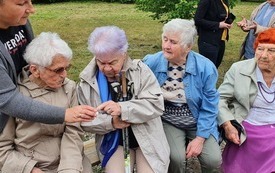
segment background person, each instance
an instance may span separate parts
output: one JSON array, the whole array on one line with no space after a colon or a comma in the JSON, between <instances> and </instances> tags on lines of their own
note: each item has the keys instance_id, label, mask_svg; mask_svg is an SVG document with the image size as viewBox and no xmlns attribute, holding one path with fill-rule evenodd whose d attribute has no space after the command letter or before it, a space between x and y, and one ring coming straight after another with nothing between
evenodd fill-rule
<instances>
[{"instance_id":1,"label":"background person","mask_svg":"<svg viewBox=\"0 0 275 173\"><path fill-rule=\"evenodd\" d=\"M88 42L88 49L93 53L94 57L91 61L80 74L80 81L78 89L79 100L81 104L87 104L96 107L99 111L96 119L90 123L81 123L85 131L96 133L96 144L98 153L102 163L105 168L105 172L109 173L118 172L120 173L125 171L124 161L123 144L121 130L128 127L129 133L129 141L131 164L132 172L134 163L136 163L136 169L138 173L167 173L169 161L169 146L166 139L160 117L163 111L163 97L155 77L147 66L140 61L134 61L129 58L127 52L128 44L125 32L121 29L115 26L103 26L95 29L90 35ZM127 87L133 88L128 90L128 97L127 101L121 102L117 102L119 97L120 92L116 92L114 86L118 81L117 76L120 76L122 69L126 71L127 84L133 83ZM104 142L107 135L113 132L119 132L117 140L110 141L116 143L116 147L110 152L102 154L103 147L106 143Z\"/></svg>"},{"instance_id":2,"label":"background person","mask_svg":"<svg viewBox=\"0 0 275 173\"><path fill-rule=\"evenodd\" d=\"M88 160L83 164L83 144L82 137L84 133L80 126L80 123L68 124L62 124L52 125L28 121L22 119L10 117L8 123L0 137L0 166L3 173L38 173L42 172L47 173L65 172L72 173L78 173L82 172L91 173L91 166ZM78 104L76 92L76 86L75 82L66 78L72 55L72 51L69 47L66 42L61 39L56 33L47 33L43 32L28 45L24 57L29 65L24 68L18 79L19 91L24 95L48 104L66 108L74 106Z\"/></svg>"},{"instance_id":3,"label":"background person","mask_svg":"<svg viewBox=\"0 0 275 173\"><path fill-rule=\"evenodd\" d=\"M213 63L203 56L192 51L193 44L197 34L194 21L182 19L174 19L163 26L162 41L162 51L144 57L144 61L151 69L157 78L163 92L164 98L165 111L162 117L164 128L171 152L170 157L169 173L182 173L186 172L186 158L198 157L201 167L203 173L215 171L221 165L221 152L217 141L218 139L217 123L216 119L218 112L218 107L219 95L216 89L216 84L218 77L217 71Z\"/></svg>"},{"instance_id":4,"label":"background person","mask_svg":"<svg viewBox=\"0 0 275 173\"><path fill-rule=\"evenodd\" d=\"M248 60L234 63L226 74L223 82L219 88L220 95L219 112L218 121L225 131L225 136L230 142L227 143L223 153L223 169L224 173L249 172L275 172L275 153L274 149L275 143L275 133L274 129L275 121L275 39L275 28L272 28L259 33L255 41L254 47L255 51L255 58Z\"/></svg>"},{"instance_id":5,"label":"background person","mask_svg":"<svg viewBox=\"0 0 275 173\"><path fill-rule=\"evenodd\" d=\"M246 20L248 19L244 18L239 22L237 22L237 26L239 26L243 31L248 32L248 33L241 47L240 57L244 56L244 59L249 59L254 58L255 54L255 52L253 46L255 40L255 36L259 33L271 27L275 27L275 0L266 0L268 1L262 3L254 9L250 17L250 20Z\"/></svg>"},{"instance_id":6,"label":"background person","mask_svg":"<svg viewBox=\"0 0 275 173\"><path fill-rule=\"evenodd\" d=\"M222 61L224 55L225 49L225 41L229 39L229 30L232 26L231 22L226 21L229 15L229 9L228 0L200 0L194 18L195 22L198 32L198 45L199 53L208 58L214 63L217 68L219 67Z\"/></svg>"},{"instance_id":7,"label":"background person","mask_svg":"<svg viewBox=\"0 0 275 173\"><path fill-rule=\"evenodd\" d=\"M8 121L10 115L27 120L52 124L65 122L88 121L95 116L95 110L89 106L76 106L68 109L52 106L35 101L30 98L24 96L17 91L17 75L26 64L23 58L23 54L27 45L28 45L33 38L33 33L27 17L35 11L32 4L31 0L26 0L22 1L18 0L0 0L0 80L1 78L0 87L0 134Z\"/></svg>"}]
</instances>

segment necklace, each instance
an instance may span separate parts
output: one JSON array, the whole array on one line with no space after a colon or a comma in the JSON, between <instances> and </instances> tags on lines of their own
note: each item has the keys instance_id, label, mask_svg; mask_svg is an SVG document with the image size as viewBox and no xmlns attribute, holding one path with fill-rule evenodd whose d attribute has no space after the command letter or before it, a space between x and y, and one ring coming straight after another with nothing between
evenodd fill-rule
<instances>
[{"instance_id":1,"label":"necklace","mask_svg":"<svg viewBox=\"0 0 275 173\"><path fill-rule=\"evenodd\" d=\"M258 87L261 94L264 99L267 103L273 103L275 100L275 91L273 92L269 92L264 89L261 82L258 82ZM273 94L274 96L272 101L268 101L265 97L263 93L264 92L267 94Z\"/></svg>"}]
</instances>

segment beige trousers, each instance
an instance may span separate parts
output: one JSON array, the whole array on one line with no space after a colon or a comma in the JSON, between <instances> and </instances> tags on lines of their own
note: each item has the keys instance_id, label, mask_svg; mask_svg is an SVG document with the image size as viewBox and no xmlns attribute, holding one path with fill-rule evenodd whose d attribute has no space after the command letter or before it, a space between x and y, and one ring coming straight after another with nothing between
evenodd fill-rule
<instances>
[{"instance_id":1,"label":"beige trousers","mask_svg":"<svg viewBox=\"0 0 275 173\"><path fill-rule=\"evenodd\" d=\"M136 172L139 173L154 173L148 162L144 156L140 148L139 147L136 149L130 149L130 154L131 168L132 172L131 170L132 173L134 169L134 164L136 167ZM108 162L105 169L105 173L123 173L125 172L124 161L123 147L122 146L118 146L118 148L114 154L112 156Z\"/></svg>"}]
</instances>

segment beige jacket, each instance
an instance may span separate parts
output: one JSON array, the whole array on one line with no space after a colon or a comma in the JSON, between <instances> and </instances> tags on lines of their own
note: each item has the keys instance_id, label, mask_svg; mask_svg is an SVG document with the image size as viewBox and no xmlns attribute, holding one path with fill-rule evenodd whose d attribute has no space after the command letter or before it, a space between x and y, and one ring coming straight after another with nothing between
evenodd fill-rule
<instances>
[{"instance_id":1,"label":"beige jacket","mask_svg":"<svg viewBox=\"0 0 275 173\"><path fill-rule=\"evenodd\" d=\"M52 124L54 125L26 121L21 119L10 117L8 123L0 137L0 168L2 168L2 173L30 173L34 166L39 168L46 173L57 173L55 172L64 173L79 173L83 171L83 167L82 163L83 157L83 142L81 137L83 133L79 123L65 125L65 123L61 124ZM19 89L21 93L32 98L32 99L37 100L57 106L68 108L78 104L75 89L76 85L75 82L66 78L64 84L61 88L54 90L41 88L29 80L27 71L23 71L19 79ZM91 166L90 169L87 173L91 173Z\"/></svg>"},{"instance_id":2,"label":"beige jacket","mask_svg":"<svg viewBox=\"0 0 275 173\"><path fill-rule=\"evenodd\" d=\"M156 79L151 71L143 62L134 60L133 62L129 57L123 66L126 71L126 78L129 80L134 82L134 95L131 100L123 102L119 102L122 114L121 115L122 120L130 122L134 134L145 157L155 173L167 173L169 162L170 149L164 132L160 116L162 115L164 108L163 97L160 88ZM78 86L78 97L81 104L87 104L96 107L101 104L96 76L97 69L95 59L95 57L80 74L81 81ZM106 114L99 114L95 120L89 123L82 123L84 130L91 132L96 133L97 150L101 160L102 156L99 151L99 150L103 137L103 135L111 131L115 130L112 125L111 120L111 116Z\"/></svg>"}]
</instances>

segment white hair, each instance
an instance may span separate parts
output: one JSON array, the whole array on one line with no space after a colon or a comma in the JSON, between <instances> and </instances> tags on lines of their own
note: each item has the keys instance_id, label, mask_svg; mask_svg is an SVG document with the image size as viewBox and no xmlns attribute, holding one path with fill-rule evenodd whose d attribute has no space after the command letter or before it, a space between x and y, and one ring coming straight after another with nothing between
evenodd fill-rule
<instances>
[{"instance_id":1,"label":"white hair","mask_svg":"<svg viewBox=\"0 0 275 173\"><path fill-rule=\"evenodd\" d=\"M70 60L72 59L73 54L71 49L65 41L61 39L57 33L46 32L42 32L42 33L32 40L30 44L28 45L24 54L24 59L30 64L34 64L46 67L51 65L53 60L55 56L60 55L64 57L65 59Z\"/></svg>"},{"instance_id":2,"label":"white hair","mask_svg":"<svg viewBox=\"0 0 275 173\"><path fill-rule=\"evenodd\" d=\"M180 35L179 41L182 46L193 46L194 43L197 35L197 31L195 25L194 20L181 19L177 18L178 19L173 19L164 25L163 27L162 40L163 38L165 33L176 33Z\"/></svg>"}]
</instances>

